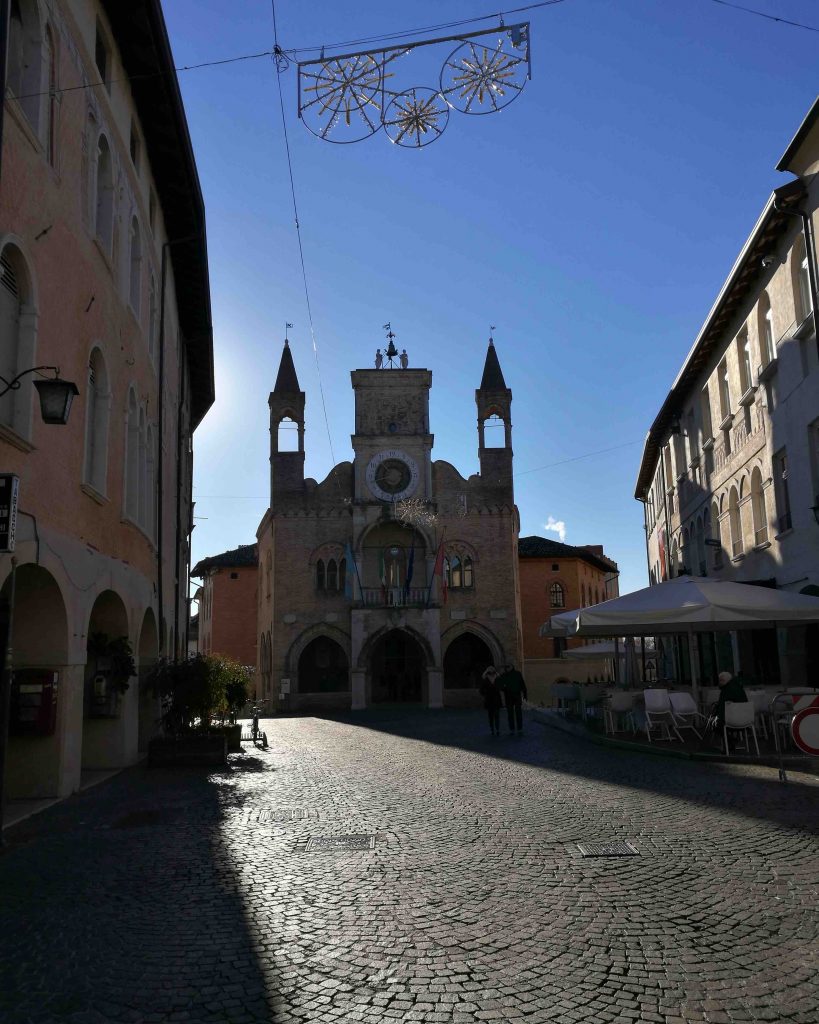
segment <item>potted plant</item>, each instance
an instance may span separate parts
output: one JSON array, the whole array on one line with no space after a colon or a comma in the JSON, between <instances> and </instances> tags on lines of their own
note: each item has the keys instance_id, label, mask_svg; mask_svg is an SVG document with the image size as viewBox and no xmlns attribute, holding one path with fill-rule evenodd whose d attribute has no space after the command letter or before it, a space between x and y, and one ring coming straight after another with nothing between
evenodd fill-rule
<instances>
[{"instance_id":1,"label":"potted plant","mask_svg":"<svg viewBox=\"0 0 819 1024\"><path fill-rule=\"evenodd\" d=\"M206 658L211 674L211 694L215 702L213 718L219 719L218 723L212 722L210 732L215 733L223 733L227 738L229 752L241 752L241 725L236 723L236 717L247 701L250 682L248 668L229 658L217 655Z\"/></svg>"},{"instance_id":2,"label":"potted plant","mask_svg":"<svg viewBox=\"0 0 819 1024\"><path fill-rule=\"evenodd\" d=\"M119 717L121 697L129 689L131 677L137 674L131 644L127 636L109 638L106 633L96 632L89 635L87 644L88 660L88 673L86 696L89 717L100 718Z\"/></svg>"}]
</instances>

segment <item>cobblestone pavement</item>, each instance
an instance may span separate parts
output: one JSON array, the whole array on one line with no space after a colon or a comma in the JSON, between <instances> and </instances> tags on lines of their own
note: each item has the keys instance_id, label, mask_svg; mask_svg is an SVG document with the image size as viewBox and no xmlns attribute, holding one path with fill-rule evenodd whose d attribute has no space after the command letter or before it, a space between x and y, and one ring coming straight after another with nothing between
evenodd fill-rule
<instances>
[{"instance_id":1,"label":"cobblestone pavement","mask_svg":"<svg viewBox=\"0 0 819 1024\"><path fill-rule=\"evenodd\" d=\"M0 1021L17 1022L424 1022L511 1021L598 1024L763 1021L815 1024L819 1018L819 780L795 776L783 787L772 770L694 763L602 749L528 722L526 736L490 738L478 712L369 712L356 719L292 718L267 722L271 748L233 756L229 770L219 772L130 770L13 828L0 858ZM618 839L634 843L638 857L582 858L577 842ZM350 852L308 850L311 837L374 835L374 847Z\"/></svg>"}]
</instances>

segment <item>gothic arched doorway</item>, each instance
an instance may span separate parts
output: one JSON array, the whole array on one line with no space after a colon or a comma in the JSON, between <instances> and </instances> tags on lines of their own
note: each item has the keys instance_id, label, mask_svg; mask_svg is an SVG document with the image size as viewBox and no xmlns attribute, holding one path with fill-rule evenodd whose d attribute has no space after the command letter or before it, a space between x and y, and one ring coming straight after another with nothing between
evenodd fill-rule
<instances>
[{"instance_id":1,"label":"gothic arched doorway","mask_svg":"<svg viewBox=\"0 0 819 1024\"><path fill-rule=\"evenodd\" d=\"M444 685L446 689L466 689L476 690L480 685L482 674L486 668L494 664L493 657L487 644L478 636L470 632L465 632L452 641L446 651L443 664L444 672Z\"/></svg>"},{"instance_id":2,"label":"gothic arched doorway","mask_svg":"<svg viewBox=\"0 0 819 1024\"><path fill-rule=\"evenodd\" d=\"M408 633L400 629L393 629L380 638L374 646L370 660L371 697L372 704L390 702L420 703L424 698L425 660L424 651L418 642Z\"/></svg>"},{"instance_id":3,"label":"gothic arched doorway","mask_svg":"<svg viewBox=\"0 0 819 1024\"><path fill-rule=\"evenodd\" d=\"M342 692L349 689L349 672L347 655L339 644L326 636L319 636L308 644L300 655L298 663L298 693L327 693Z\"/></svg>"}]
</instances>

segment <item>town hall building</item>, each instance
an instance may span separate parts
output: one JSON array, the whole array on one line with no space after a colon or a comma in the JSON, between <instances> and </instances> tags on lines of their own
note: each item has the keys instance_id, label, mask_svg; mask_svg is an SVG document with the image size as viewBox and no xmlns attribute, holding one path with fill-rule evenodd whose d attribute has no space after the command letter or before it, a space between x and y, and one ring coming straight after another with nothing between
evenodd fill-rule
<instances>
[{"instance_id":1,"label":"town hall building","mask_svg":"<svg viewBox=\"0 0 819 1024\"><path fill-rule=\"evenodd\" d=\"M306 398L299 385L291 351L286 340L276 381L269 398L271 449L270 506L258 529L259 690L272 706L283 709L361 709L387 703L412 703L432 708L477 704L480 676L488 665L520 664L522 653L518 549L519 517L514 501L511 400L491 338L480 385L476 390L479 473L464 478L451 463L432 460L434 438L428 416L432 371L406 367L407 358L378 360L379 369L355 369L350 376L355 396L354 459L334 466L322 483L304 476Z\"/></svg>"}]
</instances>

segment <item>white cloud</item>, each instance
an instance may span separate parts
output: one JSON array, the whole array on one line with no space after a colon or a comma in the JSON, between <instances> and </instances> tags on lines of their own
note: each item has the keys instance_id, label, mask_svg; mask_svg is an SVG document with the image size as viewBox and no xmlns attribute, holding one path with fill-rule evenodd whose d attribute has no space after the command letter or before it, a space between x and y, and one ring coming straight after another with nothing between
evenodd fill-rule
<instances>
[{"instance_id":1,"label":"white cloud","mask_svg":"<svg viewBox=\"0 0 819 1024\"><path fill-rule=\"evenodd\" d=\"M566 529L566 525L564 521L555 520L553 516L550 515L547 522L543 526L543 530L557 533L560 541L565 543Z\"/></svg>"}]
</instances>

